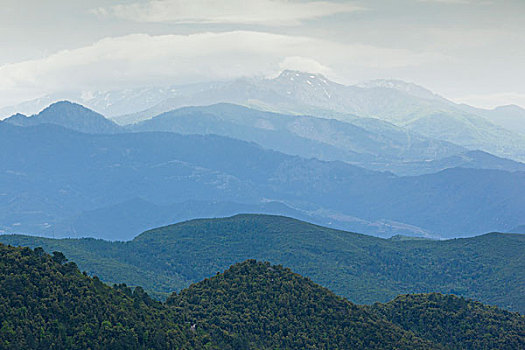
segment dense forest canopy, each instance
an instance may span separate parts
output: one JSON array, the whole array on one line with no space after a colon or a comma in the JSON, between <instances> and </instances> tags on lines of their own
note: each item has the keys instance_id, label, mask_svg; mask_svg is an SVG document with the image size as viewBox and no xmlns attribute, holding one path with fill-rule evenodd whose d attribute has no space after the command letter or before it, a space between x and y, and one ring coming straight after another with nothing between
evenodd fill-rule
<instances>
[{"instance_id":1,"label":"dense forest canopy","mask_svg":"<svg viewBox=\"0 0 525 350\"><path fill-rule=\"evenodd\" d=\"M525 320L523 316L461 298L436 294L402 296L388 303L371 306L358 306L284 267L250 260L232 266L225 272L204 280L170 296L166 303L154 302L140 286L132 289L124 285L107 286L96 277L92 278L80 272L74 262L68 262L63 253L56 251L50 256L41 249L17 248L0 244L0 313L2 320L0 331L0 348L13 349L31 348L40 349L131 349L349 349L517 349L525 346Z\"/></svg>"}]
</instances>

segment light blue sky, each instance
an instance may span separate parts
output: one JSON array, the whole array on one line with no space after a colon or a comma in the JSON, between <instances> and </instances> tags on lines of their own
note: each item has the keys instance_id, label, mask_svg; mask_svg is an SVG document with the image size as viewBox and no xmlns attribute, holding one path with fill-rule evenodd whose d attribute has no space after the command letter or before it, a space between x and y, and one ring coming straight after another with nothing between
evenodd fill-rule
<instances>
[{"instance_id":1,"label":"light blue sky","mask_svg":"<svg viewBox=\"0 0 525 350\"><path fill-rule=\"evenodd\" d=\"M339 82L349 84L375 78L392 78L410 81L424 86L448 98L484 107L514 103L525 107L525 0L410 0L326 1L238 0L221 1L201 0L111 0L3 0L0 18L0 107L49 93L68 89L103 90L132 86L178 84L208 80L227 79L243 76L271 76L286 68L320 72Z\"/></svg>"}]
</instances>

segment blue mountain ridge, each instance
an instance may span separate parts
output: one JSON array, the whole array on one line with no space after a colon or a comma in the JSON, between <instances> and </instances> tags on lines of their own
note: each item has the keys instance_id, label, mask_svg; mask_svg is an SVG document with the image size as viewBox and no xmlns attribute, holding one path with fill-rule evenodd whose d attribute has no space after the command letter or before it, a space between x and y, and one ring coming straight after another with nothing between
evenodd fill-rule
<instances>
[{"instance_id":1,"label":"blue mountain ridge","mask_svg":"<svg viewBox=\"0 0 525 350\"><path fill-rule=\"evenodd\" d=\"M397 228L390 233L429 234L436 237L468 236L491 231L506 231L525 222L524 204L525 172L455 168L428 175L399 177L387 172L371 171L342 162L302 158L264 149L255 144L214 135L185 135L163 132L147 132L97 135L83 134L54 125L44 124L31 127L19 127L3 122L0 126L0 201L2 230L8 232L54 233L68 236L66 232L54 232L54 225L70 220L82 213L140 198L156 205L167 205L192 200L258 204L270 201L280 202L295 210L326 217L358 219L367 222L393 222ZM351 221L346 228L351 229Z\"/></svg>"}]
</instances>

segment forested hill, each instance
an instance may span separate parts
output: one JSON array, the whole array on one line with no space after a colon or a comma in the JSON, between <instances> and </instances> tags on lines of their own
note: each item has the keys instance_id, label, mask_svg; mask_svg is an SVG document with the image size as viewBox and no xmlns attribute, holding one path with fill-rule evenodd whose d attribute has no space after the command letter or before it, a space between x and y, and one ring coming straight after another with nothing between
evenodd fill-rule
<instances>
[{"instance_id":1,"label":"forested hill","mask_svg":"<svg viewBox=\"0 0 525 350\"><path fill-rule=\"evenodd\" d=\"M230 343L242 349L369 349L386 348L388 343L395 348L413 349L436 348L435 344L421 339L369 311L366 307L357 306L281 266L272 266L268 263L259 263L254 260L249 260L243 263L237 264L223 273L193 285L178 294L174 294L167 300L167 304L186 316L188 321L203 329L219 342L220 348L227 348Z\"/></svg>"},{"instance_id":2,"label":"forested hill","mask_svg":"<svg viewBox=\"0 0 525 350\"><path fill-rule=\"evenodd\" d=\"M393 343L392 348L406 349L423 347L429 349L519 349L525 347L525 318L517 313L513 313L451 295L434 294L404 295L386 304L376 304L372 307L355 305L282 266L250 260L233 266L224 273L193 285L168 299L167 304L175 307L192 323L202 327L223 346L234 341L230 334L242 335L243 348L272 349L358 349L390 348Z\"/></svg>"},{"instance_id":3,"label":"forested hill","mask_svg":"<svg viewBox=\"0 0 525 350\"><path fill-rule=\"evenodd\" d=\"M61 251L78 263L81 269L108 282L143 286L147 291L166 294L183 288L247 259L255 259L284 265L356 303L386 302L400 294L436 292L460 295L493 305L525 313L525 262L522 255L525 250L525 235L493 233L471 238L441 241L419 240L384 239L326 228L285 217L262 215L239 215L230 218L193 220L148 231L129 242L112 242L90 239L70 239L56 240L36 237L11 235L0 236L1 243L34 247L41 246L48 252Z\"/></svg>"},{"instance_id":4,"label":"forested hill","mask_svg":"<svg viewBox=\"0 0 525 350\"><path fill-rule=\"evenodd\" d=\"M430 295L416 296L407 303L396 300L385 305L357 306L285 268L251 260L233 266L223 273L193 285L179 294L173 294L165 304L154 301L138 287L133 290L123 285L110 287L82 273L58 251L49 256L42 249L14 248L0 244L0 312L2 316L0 331L0 348L13 349L234 349L349 349L466 349L473 348L496 349L516 349L525 347L525 324L523 316L451 296ZM455 318L453 323L440 316L449 314L452 306ZM443 330L450 331L453 337L445 340ZM396 315L405 312L401 319Z\"/></svg>"},{"instance_id":5,"label":"forested hill","mask_svg":"<svg viewBox=\"0 0 525 350\"><path fill-rule=\"evenodd\" d=\"M470 301L451 295L444 295L436 293L429 294L416 294L402 295L385 304L376 304L371 308L392 322L406 330L412 331L418 336L441 344L446 347L456 349L485 349L489 348L500 349L507 347L518 349L525 347L524 317L476 302ZM478 322L483 319L482 323Z\"/></svg>"},{"instance_id":6,"label":"forested hill","mask_svg":"<svg viewBox=\"0 0 525 350\"><path fill-rule=\"evenodd\" d=\"M139 287L132 292L124 287L112 288L104 284L97 278L91 278L80 273L74 262L66 263L63 253L56 253L52 256L45 254L42 249L14 248L0 244L0 349L149 349L202 348L202 339L191 332L189 326L184 324L173 311L152 300Z\"/></svg>"}]
</instances>

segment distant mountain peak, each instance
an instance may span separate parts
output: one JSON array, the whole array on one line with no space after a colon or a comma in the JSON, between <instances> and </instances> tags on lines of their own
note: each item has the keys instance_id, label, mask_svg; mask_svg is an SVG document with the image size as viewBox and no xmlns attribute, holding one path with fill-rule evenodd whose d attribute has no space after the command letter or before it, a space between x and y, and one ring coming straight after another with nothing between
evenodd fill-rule
<instances>
[{"instance_id":1,"label":"distant mountain peak","mask_svg":"<svg viewBox=\"0 0 525 350\"><path fill-rule=\"evenodd\" d=\"M378 79L362 82L356 85L357 87L366 88L385 88L397 90L405 93L409 95L427 99L441 99L440 96L425 88L419 85L413 83L400 80L392 79Z\"/></svg>"},{"instance_id":2,"label":"distant mountain peak","mask_svg":"<svg viewBox=\"0 0 525 350\"><path fill-rule=\"evenodd\" d=\"M20 113L17 113L13 115L9 118L28 118L28 116L24 114Z\"/></svg>"},{"instance_id":3,"label":"distant mountain peak","mask_svg":"<svg viewBox=\"0 0 525 350\"><path fill-rule=\"evenodd\" d=\"M44 113L45 112L50 111L54 111L61 112L66 110L70 110L87 111L100 115L100 114L95 112L88 108L80 104L66 100L60 100L62 101L58 101L51 104L40 112L39 115Z\"/></svg>"},{"instance_id":4,"label":"distant mountain peak","mask_svg":"<svg viewBox=\"0 0 525 350\"><path fill-rule=\"evenodd\" d=\"M515 104L510 104L506 105L498 106L492 109L495 111L502 111L517 112L521 112L521 113L525 112L525 109Z\"/></svg>"},{"instance_id":5,"label":"distant mountain peak","mask_svg":"<svg viewBox=\"0 0 525 350\"><path fill-rule=\"evenodd\" d=\"M324 85L328 85L334 82L329 81L326 77L319 73L310 73L294 70L285 70L280 73L278 77L273 80L280 82L286 82L286 81L294 83L300 83L309 85L313 86Z\"/></svg>"},{"instance_id":6,"label":"distant mountain peak","mask_svg":"<svg viewBox=\"0 0 525 350\"><path fill-rule=\"evenodd\" d=\"M28 117L22 114L16 114L5 120L8 123L19 126L29 126L41 124L56 124L74 130L87 133L111 133L116 132L120 129L116 124L98 113L77 103L65 100L53 103L44 109L39 113Z\"/></svg>"},{"instance_id":7,"label":"distant mountain peak","mask_svg":"<svg viewBox=\"0 0 525 350\"><path fill-rule=\"evenodd\" d=\"M23 126L25 125L27 120L29 117L25 115L20 113L17 113L5 119L4 122L14 125L19 126Z\"/></svg>"},{"instance_id":8,"label":"distant mountain peak","mask_svg":"<svg viewBox=\"0 0 525 350\"><path fill-rule=\"evenodd\" d=\"M318 73L312 73L295 70L285 69L287 70L283 70L279 75L278 78L290 78L294 77L298 78L303 77L308 77L313 79L316 78L321 78L326 79L322 74Z\"/></svg>"}]
</instances>

